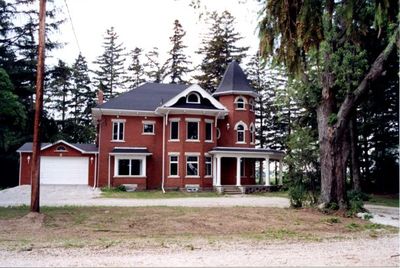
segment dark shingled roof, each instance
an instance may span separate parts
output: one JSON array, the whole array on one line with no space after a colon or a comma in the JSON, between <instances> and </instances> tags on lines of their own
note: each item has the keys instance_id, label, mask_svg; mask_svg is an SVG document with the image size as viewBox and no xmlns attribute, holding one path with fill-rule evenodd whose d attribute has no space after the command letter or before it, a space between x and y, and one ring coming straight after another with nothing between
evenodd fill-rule
<instances>
[{"instance_id":1,"label":"dark shingled roof","mask_svg":"<svg viewBox=\"0 0 400 268\"><path fill-rule=\"evenodd\" d=\"M210 151L214 151L233 152L242 152L261 153L271 153L284 154L284 152L282 151L270 149L262 148L249 148L239 147L235 148L231 147L215 147Z\"/></svg>"},{"instance_id":2,"label":"dark shingled roof","mask_svg":"<svg viewBox=\"0 0 400 268\"><path fill-rule=\"evenodd\" d=\"M240 91L243 92L251 92L253 93L254 91L252 87L251 88L249 82L246 77L246 76L240 66L236 61L232 61L228 66L225 72L220 84L214 94L218 94L224 92Z\"/></svg>"},{"instance_id":3,"label":"dark shingled roof","mask_svg":"<svg viewBox=\"0 0 400 268\"><path fill-rule=\"evenodd\" d=\"M85 152L97 152L98 150L98 149L95 144L88 144L72 143L68 143L75 147ZM24 144L16 151L19 152L32 152L33 143L31 142L29 142ZM41 143L41 148L43 148L47 146L52 145L51 143ZM62 144L61 142L60 144Z\"/></svg>"},{"instance_id":4,"label":"dark shingled roof","mask_svg":"<svg viewBox=\"0 0 400 268\"><path fill-rule=\"evenodd\" d=\"M115 147L114 149L113 147L112 153L124 153L145 154L150 154L150 153L147 148L129 148L119 147Z\"/></svg>"},{"instance_id":5,"label":"dark shingled roof","mask_svg":"<svg viewBox=\"0 0 400 268\"><path fill-rule=\"evenodd\" d=\"M166 102L187 88L190 85L172 84L146 83L140 86L108 101L96 107L96 108L111 109L131 110L150 111L155 111L161 104Z\"/></svg>"}]
</instances>

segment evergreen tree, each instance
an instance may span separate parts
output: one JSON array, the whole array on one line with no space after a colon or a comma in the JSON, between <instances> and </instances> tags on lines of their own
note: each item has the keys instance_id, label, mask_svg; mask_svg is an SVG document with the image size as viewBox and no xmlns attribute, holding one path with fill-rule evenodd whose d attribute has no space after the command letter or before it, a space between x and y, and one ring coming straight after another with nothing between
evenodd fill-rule
<instances>
[{"instance_id":1,"label":"evergreen tree","mask_svg":"<svg viewBox=\"0 0 400 268\"><path fill-rule=\"evenodd\" d=\"M128 83L128 87L129 89L133 89L145 82L144 74L145 75L144 67L141 60L142 51L143 50L137 47L131 52L131 59L132 61L128 68L128 76L126 80Z\"/></svg>"},{"instance_id":2,"label":"evergreen tree","mask_svg":"<svg viewBox=\"0 0 400 268\"><path fill-rule=\"evenodd\" d=\"M152 50L145 54L145 56L147 60L144 64L145 69L145 73L151 82L159 83L161 82L163 77L164 77L166 67L165 64L161 64L159 60L159 55L158 48L154 47Z\"/></svg>"},{"instance_id":3,"label":"evergreen tree","mask_svg":"<svg viewBox=\"0 0 400 268\"><path fill-rule=\"evenodd\" d=\"M125 58L125 49L122 43L118 43L119 35L115 32L114 27L110 27L112 28L106 30L106 35L104 38L103 46L104 50L103 54L97 58L97 60L93 63L97 64L97 68L94 79L100 84L101 82L104 87L104 97L106 101L116 95L116 90L121 90L125 88L124 79L126 74L124 66Z\"/></svg>"},{"instance_id":4,"label":"evergreen tree","mask_svg":"<svg viewBox=\"0 0 400 268\"><path fill-rule=\"evenodd\" d=\"M46 104L47 109L51 114L58 122L62 133L65 129L65 124L68 114L69 108L71 104L71 85L72 71L70 67L66 65L67 64L59 59L58 65L49 70L50 77L46 87L45 106Z\"/></svg>"},{"instance_id":5,"label":"evergreen tree","mask_svg":"<svg viewBox=\"0 0 400 268\"><path fill-rule=\"evenodd\" d=\"M233 60L240 62L246 55L245 53L248 49L248 47L239 47L236 43L243 38L234 29L235 19L228 11L224 11L220 16L217 12L214 12L210 15L211 25L209 32L202 41L202 46L197 53L202 55L203 57L200 67L201 74L195 77L200 85L202 87L210 92L214 92L219 84L228 64Z\"/></svg>"},{"instance_id":6,"label":"evergreen tree","mask_svg":"<svg viewBox=\"0 0 400 268\"><path fill-rule=\"evenodd\" d=\"M187 46L184 45L182 40L186 33L178 20L175 20L174 23L174 30L173 28L174 34L169 38L172 44L172 48L169 52L170 57L166 60L166 70L165 77L170 77L170 83L174 84L179 83L187 83L185 77L190 71L188 66L191 62L187 58L183 51Z\"/></svg>"}]
</instances>

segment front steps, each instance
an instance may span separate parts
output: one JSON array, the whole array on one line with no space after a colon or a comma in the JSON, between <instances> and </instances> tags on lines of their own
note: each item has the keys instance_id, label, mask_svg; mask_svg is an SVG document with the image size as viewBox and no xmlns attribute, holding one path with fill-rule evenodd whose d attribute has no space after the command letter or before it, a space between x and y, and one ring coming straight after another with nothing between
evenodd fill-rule
<instances>
[{"instance_id":1,"label":"front steps","mask_svg":"<svg viewBox=\"0 0 400 268\"><path fill-rule=\"evenodd\" d=\"M223 194L232 195L237 195L242 194L242 190L237 186L229 185L227 186L222 186L222 192Z\"/></svg>"}]
</instances>

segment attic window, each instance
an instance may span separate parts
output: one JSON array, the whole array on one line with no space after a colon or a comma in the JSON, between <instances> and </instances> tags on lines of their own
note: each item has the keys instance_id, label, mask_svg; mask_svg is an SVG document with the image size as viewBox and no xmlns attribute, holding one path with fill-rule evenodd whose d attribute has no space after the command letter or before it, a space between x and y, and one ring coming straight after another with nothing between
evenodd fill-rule
<instances>
[{"instance_id":1,"label":"attic window","mask_svg":"<svg viewBox=\"0 0 400 268\"><path fill-rule=\"evenodd\" d=\"M196 93L193 92L188 95L187 94L186 103L195 104L200 104L200 96Z\"/></svg>"},{"instance_id":2,"label":"attic window","mask_svg":"<svg viewBox=\"0 0 400 268\"><path fill-rule=\"evenodd\" d=\"M59 146L56 148L57 153L58 152L66 152L67 151L65 146L61 146L63 145Z\"/></svg>"}]
</instances>

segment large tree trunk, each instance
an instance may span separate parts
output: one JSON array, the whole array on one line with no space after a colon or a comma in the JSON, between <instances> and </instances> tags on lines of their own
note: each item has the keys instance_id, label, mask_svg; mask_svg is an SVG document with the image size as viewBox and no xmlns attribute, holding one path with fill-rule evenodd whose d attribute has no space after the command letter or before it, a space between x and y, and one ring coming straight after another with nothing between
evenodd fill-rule
<instances>
[{"instance_id":1,"label":"large tree trunk","mask_svg":"<svg viewBox=\"0 0 400 268\"><path fill-rule=\"evenodd\" d=\"M349 131L351 159L351 174L353 185L353 190L357 191L361 191L360 167L359 162L358 154L357 141L358 141L356 125L356 118L355 114L351 120L350 119L349 126Z\"/></svg>"}]
</instances>

